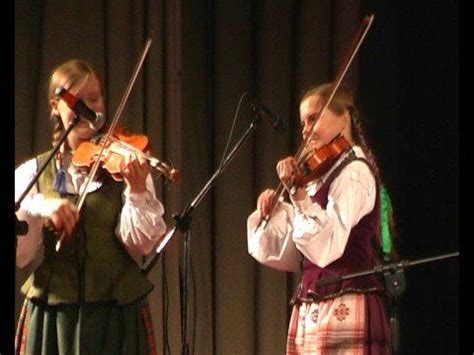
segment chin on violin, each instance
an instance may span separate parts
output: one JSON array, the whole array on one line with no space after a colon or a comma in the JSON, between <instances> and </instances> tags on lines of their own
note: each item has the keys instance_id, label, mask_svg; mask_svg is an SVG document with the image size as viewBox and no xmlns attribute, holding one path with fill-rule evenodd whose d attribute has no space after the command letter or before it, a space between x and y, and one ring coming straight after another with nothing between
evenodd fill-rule
<instances>
[{"instance_id":1,"label":"chin on violin","mask_svg":"<svg viewBox=\"0 0 474 355\"><path fill-rule=\"evenodd\" d=\"M294 199L299 201L305 199L307 195L305 186L312 181L317 179L327 173L341 155L352 147L351 143L341 134L340 134L329 143L319 148L311 148L305 151L299 160L292 156L287 157L279 161L276 166L276 172L284 187L291 194ZM257 202L257 207L263 217L267 216L271 213L277 202L277 195L275 190L271 189L267 189L259 195Z\"/></svg>"}]
</instances>

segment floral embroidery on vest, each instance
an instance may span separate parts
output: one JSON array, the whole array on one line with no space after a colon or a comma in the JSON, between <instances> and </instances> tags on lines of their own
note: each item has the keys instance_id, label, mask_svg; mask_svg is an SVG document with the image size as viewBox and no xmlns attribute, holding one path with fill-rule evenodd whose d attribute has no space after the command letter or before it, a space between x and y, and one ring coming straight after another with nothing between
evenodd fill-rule
<instances>
[{"instance_id":1,"label":"floral embroidery on vest","mask_svg":"<svg viewBox=\"0 0 474 355\"><path fill-rule=\"evenodd\" d=\"M334 314L339 321L342 321L346 319L346 318L350 313L350 309L343 303L342 303L335 309Z\"/></svg>"},{"instance_id":2,"label":"floral embroidery on vest","mask_svg":"<svg viewBox=\"0 0 474 355\"><path fill-rule=\"evenodd\" d=\"M315 323L317 323L318 316L319 312L318 309L315 309L311 314L311 320Z\"/></svg>"}]
</instances>

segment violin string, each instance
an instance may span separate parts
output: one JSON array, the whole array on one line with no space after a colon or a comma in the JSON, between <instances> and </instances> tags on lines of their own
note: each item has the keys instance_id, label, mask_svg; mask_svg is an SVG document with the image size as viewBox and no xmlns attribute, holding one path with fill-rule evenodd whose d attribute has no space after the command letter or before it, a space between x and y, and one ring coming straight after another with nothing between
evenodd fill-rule
<instances>
[{"instance_id":1,"label":"violin string","mask_svg":"<svg viewBox=\"0 0 474 355\"><path fill-rule=\"evenodd\" d=\"M157 177L163 176L162 175L172 180L172 175L171 171L174 170L166 164L155 157L149 157L143 152L132 145L129 144L113 137L110 140L117 144L122 148L129 152L134 154L138 157L141 157L147 160L153 168L161 174ZM112 153L114 151L111 149Z\"/></svg>"}]
</instances>

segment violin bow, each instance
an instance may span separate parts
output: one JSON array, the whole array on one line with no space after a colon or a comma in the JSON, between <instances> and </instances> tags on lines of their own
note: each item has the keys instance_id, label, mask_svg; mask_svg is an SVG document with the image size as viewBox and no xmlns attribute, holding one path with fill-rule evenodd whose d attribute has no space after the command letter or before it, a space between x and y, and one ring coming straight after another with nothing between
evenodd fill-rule
<instances>
[{"instance_id":1,"label":"violin bow","mask_svg":"<svg viewBox=\"0 0 474 355\"><path fill-rule=\"evenodd\" d=\"M320 124L321 118L325 113L335 94L346 74L370 28L374 19L374 15L373 14L365 16L362 21L346 54L337 75L334 87L328 99L309 129L310 133L303 141L295 154L295 158L298 162L309 143L318 124ZM270 213L259 221L256 231L262 226L265 229L273 213L278 201L286 190L284 185L281 181L275 192L271 205Z\"/></svg>"},{"instance_id":2,"label":"violin bow","mask_svg":"<svg viewBox=\"0 0 474 355\"><path fill-rule=\"evenodd\" d=\"M79 212L80 212L88 192L89 183L94 179L100 163L100 159L105 151L105 147L107 146L111 139L120 117L127 102L134 84L142 67L147 54L151 45L152 39L148 38L134 70L131 78L122 97L106 136L103 144L97 158L92 167L84 183L81 187L81 192L76 206ZM57 253L60 249L63 241L65 237L65 233L63 233L57 242L55 248Z\"/></svg>"}]
</instances>

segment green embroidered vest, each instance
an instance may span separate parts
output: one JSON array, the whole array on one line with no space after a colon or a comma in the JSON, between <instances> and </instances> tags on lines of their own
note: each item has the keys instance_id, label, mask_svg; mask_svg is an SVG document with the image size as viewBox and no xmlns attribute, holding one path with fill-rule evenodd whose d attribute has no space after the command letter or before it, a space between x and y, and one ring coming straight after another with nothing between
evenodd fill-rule
<instances>
[{"instance_id":1,"label":"green embroidered vest","mask_svg":"<svg viewBox=\"0 0 474 355\"><path fill-rule=\"evenodd\" d=\"M129 304L143 297L153 290L153 286L142 272L116 236L115 231L122 206L122 199L123 183L119 183L108 177L97 191L89 192L81 209L79 226L75 235L69 240L63 244L59 252L54 251L57 238L51 229L43 227L44 260L24 284L21 291L29 298L40 299L52 305L88 302L115 302L119 304ZM53 183L57 168L53 159L39 179L37 187L46 198L60 198L59 193L53 189ZM43 153L37 159L39 167L48 153ZM66 198L75 203L78 195L68 195Z\"/></svg>"}]
</instances>

